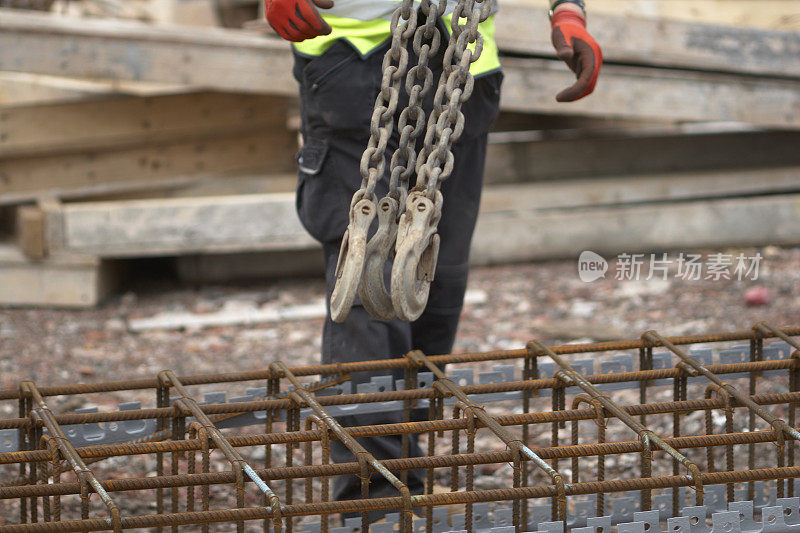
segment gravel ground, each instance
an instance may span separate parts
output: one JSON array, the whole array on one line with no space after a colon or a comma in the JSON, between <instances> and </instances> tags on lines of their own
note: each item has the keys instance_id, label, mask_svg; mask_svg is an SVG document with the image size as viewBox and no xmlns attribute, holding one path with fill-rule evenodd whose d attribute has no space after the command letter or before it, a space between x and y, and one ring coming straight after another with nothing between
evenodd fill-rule
<instances>
[{"instance_id":1,"label":"gravel ground","mask_svg":"<svg viewBox=\"0 0 800 533\"><path fill-rule=\"evenodd\" d=\"M134 325L148 318L184 316L207 317L220 313L318 308L325 289L320 279L294 279L233 286L182 287L173 281L152 278L133 283L128 292L112 298L97 309L81 311L14 309L0 310L0 387L17 387L20 380L32 380L41 385L152 377L161 369L172 368L178 375L260 369L280 358L292 365L315 364L318 358L322 320L310 311L311 318L269 321L255 324L135 331ZM619 263L612 262L605 278L589 283L580 280L575 260L473 269L470 282L470 303L465 308L455 352L462 352L523 347L532 337L552 343L635 338L651 328L668 335L747 329L760 320L776 325L800 325L800 248L770 248L722 251L727 254L763 255L757 280L686 280L675 277L677 265L671 264L667 280L620 281L614 278ZM65 412L90 405L109 411L122 402L134 400L153 405L152 391L137 393L110 393L51 399L55 411ZM104 477L154 474L154 461L113 460L101 469ZM478 468L477 488L496 487L505 466ZM638 458L609 459L608 472L638 467ZM491 435L483 435L477 445L478 450L504 449ZM0 418L15 416L15 402L0 403ZM125 512L153 511L153 501L141 501ZM636 403L639 396L623 391L614 397L621 402ZM490 411L499 414L514 406L495 405ZM0 518L13 516L9 507L0 507ZM549 430L536 443L548 446ZM700 418L686 428L701 431ZM562 442L569 442L569 427L562 431ZM581 435L593 436L590 424ZM441 453L448 451L446 442L440 442ZM229 497L222 488L217 500ZM609 428L609 440L619 435ZM663 421L663 430L668 431L669 420ZM233 397L244 390L227 391ZM436 481L446 486L446 476ZM718 251L706 251L705 258Z\"/></svg>"},{"instance_id":2,"label":"gravel ground","mask_svg":"<svg viewBox=\"0 0 800 533\"><path fill-rule=\"evenodd\" d=\"M130 321L167 312L213 313L225 308L264 306L279 308L319 302L324 294L324 283L318 279L280 280L251 285L186 288L169 281L149 280L129 292L113 298L97 309L82 311L23 309L0 309L0 387L15 387L21 379L32 379L41 385L151 376L168 367L180 374L260 369L279 358L298 365L316 363L320 346L321 318L236 326L133 332L127 327ZM619 281L614 279L615 265L611 265L605 279L586 284L579 279L575 260L473 269L469 288L484 301L466 306L454 351L459 352L522 347L532 337L548 342L572 342L582 339L634 338L650 328L671 335L747 328L760 319L776 325L800 324L800 248L784 249L772 247L758 251L764 256L757 281L654 279L650 281ZM754 287L765 287L771 303L759 307L745 304L745 292ZM757 250L742 250L751 257ZM738 255L740 249L725 252Z\"/></svg>"}]
</instances>

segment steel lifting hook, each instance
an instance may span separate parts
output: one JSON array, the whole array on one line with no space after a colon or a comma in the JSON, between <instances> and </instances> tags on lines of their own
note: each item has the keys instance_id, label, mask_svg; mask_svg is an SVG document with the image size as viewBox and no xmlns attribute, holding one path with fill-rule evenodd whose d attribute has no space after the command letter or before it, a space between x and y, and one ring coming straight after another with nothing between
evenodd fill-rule
<instances>
[{"instance_id":1,"label":"steel lifting hook","mask_svg":"<svg viewBox=\"0 0 800 533\"><path fill-rule=\"evenodd\" d=\"M330 300L330 311L332 320L336 322L343 322L348 315L355 299L365 266L365 259L369 227L376 215L374 198L361 198L353 207L350 212L350 222L343 237L336 269L336 282Z\"/></svg>"},{"instance_id":2,"label":"steel lifting hook","mask_svg":"<svg viewBox=\"0 0 800 533\"><path fill-rule=\"evenodd\" d=\"M399 225L396 250L391 279L391 298L394 309L398 317L407 321L414 321L420 316L426 307L431 283L434 278L438 258L440 238L436 232L441 213L443 198L441 192L435 191L435 201L430 200L423 192L415 191L408 196L406 211L401 217Z\"/></svg>"},{"instance_id":3,"label":"steel lifting hook","mask_svg":"<svg viewBox=\"0 0 800 533\"><path fill-rule=\"evenodd\" d=\"M390 295L387 290L384 274L387 261L395 246L398 229L398 218L399 204L397 200L388 196L380 200L377 208L378 226L377 231L367 244L364 273L358 288L358 293L364 307L372 316L381 320L391 320L396 316Z\"/></svg>"}]
</instances>

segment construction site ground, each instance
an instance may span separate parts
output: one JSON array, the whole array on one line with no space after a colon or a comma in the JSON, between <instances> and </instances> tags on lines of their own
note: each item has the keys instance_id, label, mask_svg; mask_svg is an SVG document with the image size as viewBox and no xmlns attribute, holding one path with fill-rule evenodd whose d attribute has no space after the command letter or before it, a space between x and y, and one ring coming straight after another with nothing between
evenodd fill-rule
<instances>
[{"instance_id":1,"label":"construction site ground","mask_svg":"<svg viewBox=\"0 0 800 533\"><path fill-rule=\"evenodd\" d=\"M16 387L22 379L46 385L153 377L160 370L169 368L179 375L262 369L278 358L293 367L318 363L325 283L317 278L275 280L227 286L185 287L164 275L164 269L154 268L96 309L80 311L41 309L3 309L0 313L0 388ZM756 281L677 279L674 263L664 279L645 279L626 281L617 280L617 262L611 261L605 278L589 283L580 280L575 259L473 269L455 352L470 352L519 348L533 338L552 344L634 338L652 328L667 336L745 329L762 320L777 326L800 324L800 248L763 247L758 249L700 251L705 258L719 252L732 255L763 256ZM55 412L71 412L82 407L114 411L121 402L139 401L145 406L154 404L151 390L53 397L47 401ZM154 460L134 461L114 459L92 467L103 478L155 475ZM487 465L476 472L475 488L494 488L498 479L497 466ZM125 513L154 512L152 498L126 497ZM608 473L635 467L636 456L608 457ZM623 403L638 403L638 391L620 391L614 396ZM702 417L696 417L684 427L689 433L702 434ZM478 449L489 449L499 445L489 434L478 438ZM0 516L16 516L16 502L6 501L0 508ZM242 451L250 460L263 461L263 449L255 448ZM232 496L216 486L212 491L211 500L226 501ZM15 402L4 402L0 417L14 417ZM632 437L623 427L610 432L611 439ZM671 394L668 387L649 401L668 400ZM212 469L225 470L224 459L214 459ZM504 405L491 405L490 414L503 414ZM652 429L665 435L669 427L659 424ZM445 490L446 471L435 482ZM736 421L736 430L743 431L746 419ZM225 390L224 386L216 385L204 392ZM534 444L547 446L546 434ZM227 389L229 398L244 391Z\"/></svg>"},{"instance_id":2,"label":"construction site ground","mask_svg":"<svg viewBox=\"0 0 800 533\"><path fill-rule=\"evenodd\" d=\"M293 366L315 364L319 357L324 282L319 278L286 279L236 285L183 287L157 268L128 285L124 291L93 310L0 309L0 388L15 387L20 380L30 379L42 385L150 377L166 367L180 375L260 369L279 358ZM715 253L755 255L759 251L763 257L757 280L685 280L677 278L674 263L665 282L660 273L648 282L644 267L640 281L616 280L617 265L612 260L605 278L587 284L579 279L576 260L556 261L472 269L468 295L454 352L471 352L522 347L533 337L548 343L634 338L650 328L669 335L748 328L758 320L777 325L800 325L800 248L769 248L702 251L704 258ZM79 397L102 409L116 407L121 398L92 395ZM765 287L769 303L762 305L748 305L745 294L754 287ZM263 316L263 322L234 325L237 317ZM74 409L82 405L63 405L57 410Z\"/></svg>"}]
</instances>

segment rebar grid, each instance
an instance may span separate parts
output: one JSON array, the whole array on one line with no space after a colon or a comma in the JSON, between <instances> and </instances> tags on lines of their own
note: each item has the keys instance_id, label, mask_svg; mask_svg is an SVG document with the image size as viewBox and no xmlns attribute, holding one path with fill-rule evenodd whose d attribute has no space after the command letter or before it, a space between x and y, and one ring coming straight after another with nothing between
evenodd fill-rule
<instances>
[{"instance_id":1,"label":"rebar grid","mask_svg":"<svg viewBox=\"0 0 800 533\"><path fill-rule=\"evenodd\" d=\"M348 519L335 533L400 531L404 533L464 530L469 533L489 529L484 502L506 502L494 508L494 523L520 531L550 531L556 521L571 528L631 521L634 514L618 511L619 493L637 492L634 508L674 521L687 503L722 510L738 499L761 500L765 481L778 498L793 497L800 466L795 466L796 410L800 394L800 327L778 328L760 322L748 331L666 338L655 332L645 332L639 340L548 346L533 340L520 350L429 356L415 351L399 359L291 368L278 361L261 371L181 377L164 370L156 378L46 387L23 381L18 389L0 390L0 400L18 402L18 417L0 419L0 429L16 432L16 451L0 453L0 532L121 531L136 528L209 531L222 524L235 524L237 531L329 532L338 528L340 513L360 513L357 524ZM55 414L47 404L48 396L153 390L156 407L101 412ZM76 446L71 430L84 424L153 423L154 432L131 442ZM247 383L262 382L266 393L262 399L224 403L201 403L188 388L199 385ZM406 378L397 390L338 389L356 372L384 373L404 369ZM343 427L336 419L341 409L402 410L402 423ZM500 361L519 365L521 378L487 379L485 383L463 383L456 366L479 367ZM566 357L585 353L599 360L621 354L638 354L639 370L615 368L601 373L582 374L583 362ZM750 343L742 359L713 362L681 346L711 346L738 341ZM379 462L362 444L370 437L395 435L403 439L404 456ZM356 475L361 481L361 500L331 501L330 482L338 475ZM427 470L424 493L415 495L407 486L409 470ZM331 442L339 439L354 456L351 462L331 463ZM413 435L427 442L427 456L408 457L408 441ZM395 488L396 496L375 498L369 490L379 478ZM259 421L242 435L226 431L225 426L243 419ZM388 523L371 525L367 515L376 509L390 512ZM144 463L155 475L134 476L126 470ZM155 512L144 512L129 501L154 501ZM412 421L412 411L427 407L428 420ZM787 348L776 351L763 343L772 338ZM490 487L478 474L488 470L495 473ZM657 369L654 362L676 362Z\"/></svg>"}]
</instances>

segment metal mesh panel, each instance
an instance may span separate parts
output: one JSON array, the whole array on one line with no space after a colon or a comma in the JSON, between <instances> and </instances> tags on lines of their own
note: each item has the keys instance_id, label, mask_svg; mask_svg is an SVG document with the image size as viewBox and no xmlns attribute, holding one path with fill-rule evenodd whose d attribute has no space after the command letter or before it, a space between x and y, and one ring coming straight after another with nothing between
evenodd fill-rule
<instances>
[{"instance_id":1,"label":"metal mesh panel","mask_svg":"<svg viewBox=\"0 0 800 533\"><path fill-rule=\"evenodd\" d=\"M796 406L800 400L800 328L777 328L761 323L746 331L667 338L650 331L637 340L552 346L533 341L517 350L430 356L414 351L403 358L325 366L291 367L277 361L262 371L180 377L167 370L152 378L80 385L45 386L23 381L18 388L0 391L0 402L15 402L18 417L0 419L0 532L93 531L143 528L197 531L285 530L311 533L488 531L574 531L578 533L678 531L794 531L800 529L799 467L795 465ZM418 436L426 455L378 461L362 445L365 438L384 435ZM153 403L123 402L114 409L56 413L52 407L58 398L97 395L151 395ZM393 411L401 413L401 423L343 428L335 417ZM336 475L359 476L363 498L350 501L332 501L330 484ZM423 469L428 477L423 494L413 494L406 486L408 470ZM331 463L332 441L340 440L353 455L348 463ZM352 385L350 373L367 371L373 376L369 382ZM368 511L387 511L385 521L369 525ZM378 497L369 491L378 481L393 491ZM396 381L389 374L399 368L406 377ZM220 388L244 394L229 398ZM424 421L412 415L422 410L428 414Z\"/></svg>"}]
</instances>

